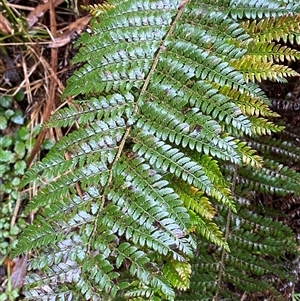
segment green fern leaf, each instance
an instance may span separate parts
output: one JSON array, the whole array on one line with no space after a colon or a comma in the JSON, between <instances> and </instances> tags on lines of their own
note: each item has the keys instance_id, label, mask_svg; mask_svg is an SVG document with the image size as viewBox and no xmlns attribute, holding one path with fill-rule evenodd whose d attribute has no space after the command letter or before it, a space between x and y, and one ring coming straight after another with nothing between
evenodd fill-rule
<instances>
[{"instance_id":1,"label":"green fern leaf","mask_svg":"<svg viewBox=\"0 0 300 301\"><path fill-rule=\"evenodd\" d=\"M74 130L59 141L42 161L33 166L23 178L23 188L38 179L39 190L27 206L27 212L34 210L40 216L24 231L14 255L40 248L40 255L30 261L30 269L41 269L42 276L33 274L28 277L28 298L40 295L42 299L65 300L111 300L115 298L125 298L133 300L175 300L176 289L187 290L191 279L190 292L179 292L179 298L202 292L201 300L210 299L220 293L225 299L230 293L223 283L230 282L239 290L244 286L248 292L267 290L278 293L272 284L257 282L252 273L259 277L271 271L285 278L260 255L265 253L277 262L285 254L282 233L288 233L282 224L257 217L253 218L243 212L236 200L254 192L278 194L299 193L299 175L273 158L264 158L263 147L251 142L252 138L281 131L282 127L267 118L279 116L269 108L270 101L254 81L266 78L279 80L297 73L286 67L275 63L283 59L296 59L299 55L288 48L276 47L272 41L279 38L291 39L282 23L298 10L300 5L293 2L263 1L212 1L148 0L140 2L133 0L119 2L112 0L106 5L90 8L97 14L92 23L93 33L84 33L76 44L82 46L73 61L82 66L72 75L64 92L65 96L78 97L71 106L58 111L48 122L48 126L69 127L76 123ZM260 30L262 37L257 40L263 45L253 49L254 30ZM284 241L290 250L295 245L289 232ZM285 29L277 33L265 33L266 26ZM241 19L255 19L265 17L260 23L241 23ZM257 224L262 231L249 231L250 224ZM191 262L196 251L195 268L191 274ZM50 287L41 290L39 286L42 281ZM198 280L200 271L204 280ZM269 72L261 69L269 66ZM232 225L232 220L241 226Z\"/></svg>"}]
</instances>

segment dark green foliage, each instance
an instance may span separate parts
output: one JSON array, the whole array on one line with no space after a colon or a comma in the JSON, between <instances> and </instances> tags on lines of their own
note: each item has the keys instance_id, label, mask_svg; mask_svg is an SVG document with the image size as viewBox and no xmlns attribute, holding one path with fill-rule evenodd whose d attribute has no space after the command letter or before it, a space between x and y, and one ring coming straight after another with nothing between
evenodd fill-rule
<instances>
[{"instance_id":1,"label":"dark green foliage","mask_svg":"<svg viewBox=\"0 0 300 301\"><path fill-rule=\"evenodd\" d=\"M271 118L279 116L268 108L270 101L254 81L262 79L283 81L284 77L298 75L295 71L276 62L300 57L299 52L277 46L269 39L255 40L256 31L264 33L265 27L253 20L263 20L271 30L287 18L296 26L297 18L292 18L300 7L297 1L196 1L129 1L110 1L109 5L92 8L95 14L102 14L92 22L93 34L84 33L78 43L81 47L73 62L85 64L69 79L65 94L79 98L71 107L62 109L51 117L48 126L69 126L75 122L80 127L58 142L43 161L36 164L23 178L23 185L42 179L39 191L29 204L26 210L39 210L38 218L24 232L15 255L38 248L41 254L30 261L30 268L43 270L43 274L30 274L26 293L27 299L60 300L112 300L119 297L134 300L202 300L222 297L231 299L241 291L254 292L269 290L273 295L281 295L272 284L261 280L271 273L282 279L288 278L288 274L281 270L282 258L296 249L293 233L285 226L239 201L251 198L256 192L281 195L290 192L300 195L299 175L262 149L276 147L288 158L292 157L287 144L261 140L260 136L283 130ZM279 34L285 39L289 27L283 27ZM263 61L270 69L268 73L261 66ZM251 64L244 64L247 56L251 59ZM271 22L274 18L282 21Z\"/></svg>"},{"instance_id":2,"label":"dark green foliage","mask_svg":"<svg viewBox=\"0 0 300 301\"><path fill-rule=\"evenodd\" d=\"M219 298L227 300L240 300L240 295L246 292L250 294L260 292L268 292L268 296L276 299L273 300L285 300L273 286L271 281L266 281L266 279L271 279L276 277L282 281L287 280L294 281L292 275L289 276L283 269L283 259L280 258L281 254L286 254L286 250L292 250L296 247L293 241L293 232L286 226L269 218L258 215L248 209L241 209L245 206L245 202L241 207L239 206L238 215L230 214L230 233L228 239L228 243L231 251L225 253L222 259L222 250L210 244L199 243L193 266L193 272L189 291L178 295L177 300L198 300L199 292L203 292L201 300L210 300L214 296L216 291L219 291ZM220 216L217 220L217 224L221 226L225 224L229 212L220 207ZM222 270L222 281L219 282L217 276Z\"/></svg>"}]
</instances>

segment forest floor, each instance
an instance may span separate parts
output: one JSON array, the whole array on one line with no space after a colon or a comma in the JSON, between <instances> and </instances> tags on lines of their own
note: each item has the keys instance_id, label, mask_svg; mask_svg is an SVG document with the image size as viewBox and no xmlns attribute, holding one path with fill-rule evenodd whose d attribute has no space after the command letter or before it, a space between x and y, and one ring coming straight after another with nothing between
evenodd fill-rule
<instances>
[{"instance_id":1,"label":"forest floor","mask_svg":"<svg viewBox=\"0 0 300 301\"><path fill-rule=\"evenodd\" d=\"M87 30L90 17L88 11L81 6L93 5L102 1L82 0L0 0L0 301L9 300L23 300L18 291L22 286L24 276L26 272L26 257L10 259L10 250L16 245L18 235L30 221L34 218L34 214L24 215L24 208L37 189L34 185L29 189L19 192L18 186L23 175L29 166L44 156L54 143L65 134L60 128L44 129L40 126L46 121L52 113L71 102L71 99L62 100L62 95L67 79L77 66L73 66L70 62L77 50L74 44L82 31ZM274 108L283 116L282 120L287 121L290 126L300 126L300 79L293 79L287 84L265 83L261 86L273 101ZM286 222L297 232L299 227L300 215L300 198L288 199L286 208L282 208L282 202L273 199L268 201L274 203L274 209L279 209L287 214ZM294 104L292 110L288 100L285 105L278 106L276 99L285 99L292 100ZM295 62L292 67L299 72L300 68L300 62Z\"/></svg>"},{"instance_id":2,"label":"forest floor","mask_svg":"<svg viewBox=\"0 0 300 301\"><path fill-rule=\"evenodd\" d=\"M18 187L23 174L34 162L42 159L54 143L64 135L60 129L42 129L41 126L54 111L68 104L71 100L62 101L62 95L67 79L72 73L74 69L70 62L76 51L74 44L82 31L86 30L91 17L87 9L82 8L102 1L78 0L40 0L0 0L0 300L22 300L18 292L22 285L26 269L27 258L9 258L10 251L17 242L18 235L26 225L34 218L34 214L24 215L24 208L37 189L34 185L29 189L19 192Z\"/></svg>"}]
</instances>

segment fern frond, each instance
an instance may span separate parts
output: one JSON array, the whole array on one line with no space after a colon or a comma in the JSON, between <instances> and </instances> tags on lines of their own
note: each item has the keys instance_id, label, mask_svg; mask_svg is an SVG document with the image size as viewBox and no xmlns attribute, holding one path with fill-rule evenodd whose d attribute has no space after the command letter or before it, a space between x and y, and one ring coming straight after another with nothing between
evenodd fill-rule
<instances>
[{"instance_id":1,"label":"fern frond","mask_svg":"<svg viewBox=\"0 0 300 301\"><path fill-rule=\"evenodd\" d=\"M246 93L240 93L242 92L236 90L229 87L224 86L219 88L221 93L229 96L240 109L244 115L249 116L253 116L253 115L257 116L272 117L278 117L280 116L276 113L271 111L271 110L268 106L269 101L266 97L262 92L258 90L257 92L257 96L251 96Z\"/></svg>"},{"instance_id":2,"label":"fern frond","mask_svg":"<svg viewBox=\"0 0 300 301\"><path fill-rule=\"evenodd\" d=\"M82 8L88 11L93 15L95 16L99 16L101 14L115 7L115 6L105 2L101 4L98 4L82 6Z\"/></svg>"},{"instance_id":3,"label":"fern frond","mask_svg":"<svg viewBox=\"0 0 300 301\"><path fill-rule=\"evenodd\" d=\"M264 167L260 170L254 170L248 167L241 168L237 182L243 186L251 187L251 189L259 191L263 193L275 194L282 195L290 193L294 193L298 195L300 194L299 185L299 175L295 171L290 169L286 166L274 161L265 159Z\"/></svg>"},{"instance_id":4,"label":"fern frond","mask_svg":"<svg viewBox=\"0 0 300 301\"><path fill-rule=\"evenodd\" d=\"M273 81L284 82L285 77L294 77L299 75L297 72L287 66L275 64L271 61L266 62L262 62L259 56L255 55L249 55L242 58L237 61L231 63L238 70L243 73L246 82L253 82L257 81L260 82L263 80L269 80Z\"/></svg>"},{"instance_id":5,"label":"fern frond","mask_svg":"<svg viewBox=\"0 0 300 301\"><path fill-rule=\"evenodd\" d=\"M132 106L134 99L133 95L129 93L122 95L117 93L106 97L100 96L97 98L94 97L89 100L78 100L74 102L74 105L71 105L67 108L62 109L58 111L50 117L50 120L46 122L46 126L53 127L65 127L70 126L76 121L79 125L94 121L94 119L108 121L110 118L121 117L123 113L126 116L131 116L132 112Z\"/></svg>"},{"instance_id":6,"label":"fern frond","mask_svg":"<svg viewBox=\"0 0 300 301\"><path fill-rule=\"evenodd\" d=\"M259 21L255 20L251 22L247 21L242 25L246 32L258 42L271 42L274 40L278 42L282 39L284 43L290 42L292 44L296 42L298 45L300 42L300 32L299 28L300 14L295 15L291 14L287 14L281 16L277 18L266 18Z\"/></svg>"},{"instance_id":7,"label":"fern frond","mask_svg":"<svg viewBox=\"0 0 300 301\"><path fill-rule=\"evenodd\" d=\"M292 280L282 269L281 262L281 257L288 252L295 252L295 242L291 229L281 223L254 213L243 205L243 207L239 207L237 214L231 214L230 219L229 236L228 241L230 248L230 252L225 253L223 266L217 261L221 259L221 250L212 245L206 244L201 240L198 245L198 252L193 260L193 271L190 288L188 292L182 292L178 293L177 300L195 300L196 295L198 299L205 300L209 300L209 296L213 296L217 289L216 279L221 269L222 271L222 278L221 287L219 291L221 296L226 300L231 300L237 291L243 292L247 291L248 293L268 290L272 296L276 296L279 300L283 300L279 291L274 288L272 284L264 280L267 275L280 275L281 279L285 278ZM220 207L218 211L218 217L216 221L219 226L225 224L228 211ZM228 282L232 284L229 286L225 285Z\"/></svg>"},{"instance_id":8,"label":"fern frond","mask_svg":"<svg viewBox=\"0 0 300 301\"><path fill-rule=\"evenodd\" d=\"M284 141L270 137L266 137L263 141L259 139L249 141L249 145L254 148L258 150L267 157L273 157L274 159L280 157L280 160L285 162L287 164L291 162L291 161L295 162L299 162L300 158L300 153L299 149L295 144L294 142Z\"/></svg>"},{"instance_id":9,"label":"fern frond","mask_svg":"<svg viewBox=\"0 0 300 301\"><path fill-rule=\"evenodd\" d=\"M271 135L272 132L275 132L274 133L282 131L285 128L282 126L280 126L264 118L260 117L255 117L257 118L251 117L250 119L252 123L252 134L255 135L261 136L264 135Z\"/></svg>"},{"instance_id":10,"label":"fern frond","mask_svg":"<svg viewBox=\"0 0 300 301\"><path fill-rule=\"evenodd\" d=\"M23 178L22 186L29 185L39 177L39 190L27 206L27 212L34 210L39 216L20 239L15 255L38 248L40 255L30 261L30 269L40 268L42 276L33 275L28 278L29 286L28 296L37 296L40 289L34 281L47 283L49 289L40 293L43 299L112 300L117 297L135 300L174 300L178 288L180 297L201 294L200 300L210 299L220 292L225 299L231 291L223 284L230 281L238 291L244 286L248 291L267 289L277 294L272 284L256 281L264 274L275 273L283 277L268 261L269 255L278 265L284 253L281 233L288 233L284 241L290 250L294 244L292 237L280 223L244 214L235 201L255 191L276 194L299 193L299 175L273 158L264 158L263 147L250 142L251 138L279 132L283 128L267 118L279 116L269 108L270 101L254 81L264 78L278 79L296 75L291 69L275 64L284 57L296 60L298 53L272 44L253 49L252 28L260 26L266 36L264 22L242 27L238 18L276 17L288 14L293 7L293 16L300 5L273 0L233 1L132 0L120 1L110 0L107 5L91 8L96 14L92 23L93 33L84 33L76 44L82 46L73 61L82 65L69 79L64 94L77 98L70 107L57 111L50 120L48 126L71 127L75 121L77 127L57 143L43 160L31 168ZM191 276L191 292L182 292L188 289ZM250 225L263 230L249 230ZM195 265L190 265L196 251Z\"/></svg>"},{"instance_id":11,"label":"fern frond","mask_svg":"<svg viewBox=\"0 0 300 301\"><path fill-rule=\"evenodd\" d=\"M228 0L227 4L231 3L230 4L230 8L226 8L234 19L238 18L243 19L241 18L254 19L261 19L264 17L268 18L273 17L273 18L282 16L290 14L291 11L295 11L299 10L300 4L294 1L281 2L274 0L269 0L265 1L261 0L251 2L246 0L240 0L232 2Z\"/></svg>"},{"instance_id":12,"label":"fern frond","mask_svg":"<svg viewBox=\"0 0 300 301\"><path fill-rule=\"evenodd\" d=\"M216 213L214 208L209 200L204 194L203 192L199 190L192 186L188 185L181 181L176 186L176 191L180 197L184 202L185 206L188 210L191 210L202 217L208 220L212 220Z\"/></svg>"},{"instance_id":13,"label":"fern frond","mask_svg":"<svg viewBox=\"0 0 300 301\"><path fill-rule=\"evenodd\" d=\"M209 241L216 245L229 251L230 249L227 242L224 239L223 234L220 230L220 229L215 223L207 221L208 220L203 219L195 214L194 212L190 212L191 219L193 228L195 228L195 232L199 235L199 234L208 241Z\"/></svg>"},{"instance_id":14,"label":"fern frond","mask_svg":"<svg viewBox=\"0 0 300 301\"><path fill-rule=\"evenodd\" d=\"M242 60L255 60L259 63L263 63L274 62L278 63L286 61L296 61L300 59L300 54L298 50L289 48L288 46L283 46L277 43L273 42L261 42L253 41L247 46L249 55L243 56Z\"/></svg>"},{"instance_id":15,"label":"fern frond","mask_svg":"<svg viewBox=\"0 0 300 301\"><path fill-rule=\"evenodd\" d=\"M221 189L214 187L213 183L214 179L210 178L208 174L206 174L203 167L196 162L187 157L180 151L163 142L150 137L146 140L143 136L138 140L139 136L137 134L136 139L136 143L133 150L138 152L139 155L141 155L150 160L150 163L155 165L155 167L165 171L169 171L177 177L185 181L191 185L201 190L214 197L218 200L230 206L234 211L234 206L230 196L230 192L226 188L226 186L220 187ZM215 171L218 172L216 164ZM182 163L178 165L177 161ZM211 166L213 166L213 162L211 161ZM165 154L162 157L161 154Z\"/></svg>"},{"instance_id":16,"label":"fern frond","mask_svg":"<svg viewBox=\"0 0 300 301\"><path fill-rule=\"evenodd\" d=\"M171 260L165 265L163 270L165 275L167 279L168 277L170 282L176 289L182 290L186 290L189 286L189 280L191 272L191 265L188 263L184 263L176 261Z\"/></svg>"},{"instance_id":17,"label":"fern frond","mask_svg":"<svg viewBox=\"0 0 300 301\"><path fill-rule=\"evenodd\" d=\"M261 168L263 164L263 159L259 156L257 155L255 150L250 147L247 143L243 142L239 142L238 145L238 147L242 157L242 161L244 164L252 166L252 167Z\"/></svg>"}]
</instances>

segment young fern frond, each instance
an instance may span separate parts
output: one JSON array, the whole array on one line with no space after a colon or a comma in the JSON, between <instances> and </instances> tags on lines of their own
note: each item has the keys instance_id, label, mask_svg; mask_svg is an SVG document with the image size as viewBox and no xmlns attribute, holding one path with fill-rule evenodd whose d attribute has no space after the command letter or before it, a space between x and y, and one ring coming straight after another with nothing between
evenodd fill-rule
<instances>
[{"instance_id":1,"label":"young fern frond","mask_svg":"<svg viewBox=\"0 0 300 301\"><path fill-rule=\"evenodd\" d=\"M248 46L248 50L247 55L243 56L243 60L247 59L248 60L255 60L257 63L262 62L260 63L276 62L276 63L288 61L296 61L300 59L299 51L292 49L287 46L283 46L277 43L273 42L259 42L255 40L255 34L251 42Z\"/></svg>"},{"instance_id":2,"label":"young fern frond","mask_svg":"<svg viewBox=\"0 0 300 301\"><path fill-rule=\"evenodd\" d=\"M300 45L300 36L299 23L300 19L299 8L298 6L298 14L289 14L283 15L278 18L266 18L261 20L247 21L242 24L243 27L250 36L253 37L255 42L270 42L274 41L280 42L281 39L285 43L289 42L292 44L296 43Z\"/></svg>"},{"instance_id":3,"label":"young fern frond","mask_svg":"<svg viewBox=\"0 0 300 301\"><path fill-rule=\"evenodd\" d=\"M93 15L98 17L100 15L104 12L109 10L115 7L115 6L105 2L101 4L96 4L92 5L82 6L82 8L88 11Z\"/></svg>"},{"instance_id":4,"label":"young fern frond","mask_svg":"<svg viewBox=\"0 0 300 301\"><path fill-rule=\"evenodd\" d=\"M38 295L44 298L79 300L112 300L116 298L129 298L133 300L172 300L186 296L182 291L188 289L193 272L189 295L202 292L201 301L219 294L228 295L228 289L220 290L225 280L249 291L268 289L278 294L271 284L258 282L244 270L260 276L270 271L284 277L260 255L261 250L274 257L283 255L280 237L269 229L264 219L253 220L236 204L237 194L231 183L233 177L238 189L282 194L288 192L300 194L298 175L278 162L264 157L262 148L251 142L251 138L280 131L282 127L267 118L279 116L268 107L270 102L258 85L250 81L261 78L277 79L296 74L289 69L275 64L278 57L298 58L298 52L267 45L259 48L270 53L265 62L272 69L268 72L259 71L262 53L256 55L250 32L241 26L240 18L276 17L296 12L300 5L290 2L284 5L276 1L229 1L129 0L120 2L111 0L107 6L100 7L101 18L93 18L93 34L83 33L77 44L82 46L73 61L83 65L69 79L65 94L80 98L71 106L60 110L52 116L47 125L61 127L70 126L75 122L79 127L60 140L43 160L31 168L22 180L23 187L39 177L44 183L27 207L27 211L38 211L38 218L24 233L14 254L20 254L40 247L41 255L31 260L30 269L43 269L43 276L32 274L28 279L27 298ZM290 246L294 245L292 234L280 223L268 219L273 228L287 233L286 240ZM247 228L251 222L264 229L263 233L253 233ZM239 216L244 219L236 228L232 227L231 219L239 220ZM37 283L46 282L50 289L42 292ZM244 59L247 55L254 58L243 70ZM199 271L205 271L204 284L198 281ZM232 177L232 166L238 167L238 174ZM197 246L195 265L191 264Z\"/></svg>"},{"instance_id":5,"label":"young fern frond","mask_svg":"<svg viewBox=\"0 0 300 301\"><path fill-rule=\"evenodd\" d=\"M256 55L252 56L248 55L237 61L232 65L237 69L244 74L244 77L247 83L249 81L253 82L255 81L260 82L263 80L270 80L280 82L286 82L285 77L294 77L300 75L295 71L287 66L281 65L275 65L272 61L266 62L262 62L260 58Z\"/></svg>"},{"instance_id":6,"label":"young fern frond","mask_svg":"<svg viewBox=\"0 0 300 301\"><path fill-rule=\"evenodd\" d=\"M256 81L269 80L281 82L286 82L285 77L292 77L300 75L292 69L282 64L276 64L279 62L289 61L299 59L300 55L299 51L290 48L286 46L282 46L278 43L283 40L285 43L288 41L293 44L295 39L296 43L300 44L300 33L299 26L300 14L295 15L285 15L275 18L266 18L259 21L256 20L252 21L248 20L242 23L242 25L245 30L250 36L252 40L247 46L248 49L247 54L240 59L233 59L232 64L235 68L243 73L246 81ZM277 40L277 44L273 43Z\"/></svg>"}]
</instances>

